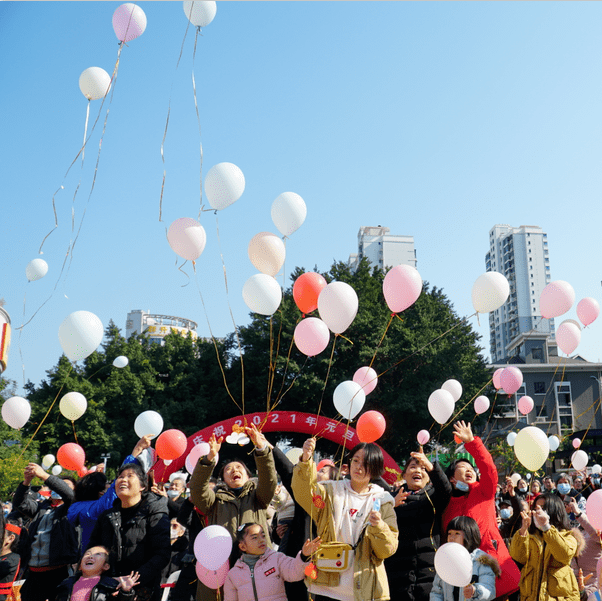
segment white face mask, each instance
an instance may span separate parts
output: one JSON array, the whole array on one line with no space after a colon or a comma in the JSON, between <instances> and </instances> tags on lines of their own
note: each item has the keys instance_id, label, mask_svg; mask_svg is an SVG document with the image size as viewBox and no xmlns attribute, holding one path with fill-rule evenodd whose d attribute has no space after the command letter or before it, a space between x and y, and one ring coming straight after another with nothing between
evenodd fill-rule
<instances>
[{"instance_id":1,"label":"white face mask","mask_svg":"<svg viewBox=\"0 0 602 601\"><path fill-rule=\"evenodd\" d=\"M175 498L179 496L180 494L180 492L176 490L169 490L168 489L167 494L170 498Z\"/></svg>"}]
</instances>

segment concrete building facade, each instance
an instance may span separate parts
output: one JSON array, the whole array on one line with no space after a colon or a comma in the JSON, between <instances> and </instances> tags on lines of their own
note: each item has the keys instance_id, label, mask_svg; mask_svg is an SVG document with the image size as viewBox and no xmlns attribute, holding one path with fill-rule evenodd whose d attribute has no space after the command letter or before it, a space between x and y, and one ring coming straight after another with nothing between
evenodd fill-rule
<instances>
[{"instance_id":1,"label":"concrete building facade","mask_svg":"<svg viewBox=\"0 0 602 601\"><path fill-rule=\"evenodd\" d=\"M354 271L363 257L368 258L372 265L377 266L380 270L400 265L408 265L416 268L417 262L413 236L395 235L390 234L390 228L380 226L362 226L358 233L358 252L350 255L348 264Z\"/></svg>"},{"instance_id":2,"label":"concrete building facade","mask_svg":"<svg viewBox=\"0 0 602 601\"><path fill-rule=\"evenodd\" d=\"M151 342L162 344L164 337L171 333L178 333L184 336L191 334L193 338L197 338L197 324L191 320L173 316L158 314L154 314L140 310L134 310L128 313L126 321L126 340L135 334L148 334Z\"/></svg>"}]
</instances>

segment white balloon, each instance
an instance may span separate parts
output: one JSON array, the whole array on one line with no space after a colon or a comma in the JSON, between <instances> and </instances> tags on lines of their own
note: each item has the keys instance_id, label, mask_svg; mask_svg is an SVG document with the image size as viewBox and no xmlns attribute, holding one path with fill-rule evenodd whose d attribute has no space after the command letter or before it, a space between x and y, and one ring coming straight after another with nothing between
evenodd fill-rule
<instances>
[{"instance_id":1,"label":"white balloon","mask_svg":"<svg viewBox=\"0 0 602 601\"><path fill-rule=\"evenodd\" d=\"M200 0L191 1L185 0L183 3L183 8L186 16L193 25L197 27L204 27L211 23L216 14L217 7L215 1L198 1Z\"/></svg>"},{"instance_id":2,"label":"white balloon","mask_svg":"<svg viewBox=\"0 0 602 601\"><path fill-rule=\"evenodd\" d=\"M288 450L285 455L293 465L296 465L299 461L303 452L303 449L295 447Z\"/></svg>"},{"instance_id":3,"label":"white balloon","mask_svg":"<svg viewBox=\"0 0 602 601\"><path fill-rule=\"evenodd\" d=\"M487 313L493 311L505 303L509 295L509 285L508 281L504 275L498 272L487 272L478 277L473 285L472 292L472 300L473 306L478 313Z\"/></svg>"},{"instance_id":4,"label":"white balloon","mask_svg":"<svg viewBox=\"0 0 602 601\"><path fill-rule=\"evenodd\" d=\"M521 479L521 475L517 473L515 473L510 476L513 486L516 487L517 485L519 480Z\"/></svg>"},{"instance_id":5,"label":"white balloon","mask_svg":"<svg viewBox=\"0 0 602 601\"><path fill-rule=\"evenodd\" d=\"M102 98L109 92L111 85L111 76L103 69L99 67L90 67L82 72L79 79L79 86L82 93L88 100L94 100Z\"/></svg>"},{"instance_id":6,"label":"white balloon","mask_svg":"<svg viewBox=\"0 0 602 601\"><path fill-rule=\"evenodd\" d=\"M235 164L224 162L216 165L211 168L207 174L205 181L205 193L212 208L216 210L222 210L237 201L245 190L245 179L241 170Z\"/></svg>"},{"instance_id":7,"label":"white balloon","mask_svg":"<svg viewBox=\"0 0 602 601\"><path fill-rule=\"evenodd\" d=\"M248 255L252 263L260 272L271 276L275 276L284 264L286 253L284 242L277 236L269 232L261 232L253 237L250 242L248 248Z\"/></svg>"},{"instance_id":8,"label":"white balloon","mask_svg":"<svg viewBox=\"0 0 602 601\"><path fill-rule=\"evenodd\" d=\"M127 366L129 362L129 359L125 356L119 356L115 358L113 362L113 366L117 368L123 368Z\"/></svg>"},{"instance_id":9,"label":"white balloon","mask_svg":"<svg viewBox=\"0 0 602 601\"><path fill-rule=\"evenodd\" d=\"M55 456L51 454L48 454L43 457L42 462L42 467L46 469L47 469L52 466L55 462Z\"/></svg>"},{"instance_id":10,"label":"white balloon","mask_svg":"<svg viewBox=\"0 0 602 601\"><path fill-rule=\"evenodd\" d=\"M516 432L511 432L507 435L506 440L507 444L510 446L514 446L516 440L517 434Z\"/></svg>"},{"instance_id":11,"label":"white balloon","mask_svg":"<svg viewBox=\"0 0 602 601\"><path fill-rule=\"evenodd\" d=\"M95 351L101 343L103 336L103 326L99 318L91 312L85 311L76 311L68 316L62 323L59 328L58 335L61 346L66 356L72 361L76 361L81 360L87 357Z\"/></svg>"},{"instance_id":12,"label":"white balloon","mask_svg":"<svg viewBox=\"0 0 602 601\"><path fill-rule=\"evenodd\" d=\"M436 572L443 581L453 586L462 588L470 584L472 577L472 559L467 549L462 545L452 542L441 545L435 554L434 563Z\"/></svg>"},{"instance_id":13,"label":"white balloon","mask_svg":"<svg viewBox=\"0 0 602 601\"><path fill-rule=\"evenodd\" d=\"M87 401L84 395L78 392L69 392L62 397L60 402L59 409L63 416L72 421L79 419L85 412L87 407Z\"/></svg>"},{"instance_id":14,"label":"white balloon","mask_svg":"<svg viewBox=\"0 0 602 601\"><path fill-rule=\"evenodd\" d=\"M225 527L217 525L211 525L201 529L194 542L194 552L198 562L208 570L216 570L222 566L229 557L232 549L232 537Z\"/></svg>"},{"instance_id":15,"label":"white balloon","mask_svg":"<svg viewBox=\"0 0 602 601\"><path fill-rule=\"evenodd\" d=\"M559 438L555 435L551 435L548 439L549 443L550 451L554 452L555 451L559 448L560 442Z\"/></svg>"},{"instance_id":16,"label":"white balloon","mask_svg":"<svg viewBox=\"0 0 602 601\"><path fill-rule=\"evenodd\" d=\"M44 277L48 271L48 266L47 262L42 259L37 258L29 262L26 268L26 276L29 282L35 281L40 279Z\"/></svg>"},{"instance_id":17,"label":"white balloon","mask_svg":"<svg viewBox=\"0 0 602 601\"><path fill-rule=\"evenodd\" d=\"M2 418L11 428L18 429L22 428L27 422L31 414L31 407L29 402L25 399L19 396L15 396L8 399L3 403L1 411Z\"/></svg>"},{"instance_id":18,"label":"white balloon","mask_svg":"<svg viewBox=\"0 0 602 601\"><path fill-rule=\"evenodd\" d=\"M451 393L455 403L460 399L462 393L462 385L457 380L453 379L448 379L441 387L441 389L446 390Z\"/></svg>"},{"instance_id":19,"label":"white balloon","mask_svg":"<svg viewBox=\"0 0 602 601\"><path fill-rule=\"evenodd\" d=\"M193 218L185 217L174 220L168 229L167 236L168 242L173 251L181 257L187 260L194 261L198 259L204 250L206 243L206 234L202 225Z\"/></svg>"},{"instance_id":20,"label":"white balloon","mask_svg":"<svg viewBox=\"0 0 602 601\"><path fill-rule=\"evenodd\" d=\"M333 395L333 402L336 409L344 418L349 420L354 418L362 409L364 405L366 396L362 387L354 381L344 381L337 386Z\"/></svg>"},{"instance_id":21,"label":"white balloon","mask_svg":"<svg viewBox=\"0 0 602 601\"><path fill-rule=\"evenodd\" d=\"M52 474L56 476L58 476L62 471L62 467L59 465L55 465L52 469Z\"/></svg>"},{"instance_id":22,"label":"white balloon","mask_svg":"<svg viewBox=\"0 0 602 601\"><path fill-rule=\"evenodd\" d=\"M446 423L453 414L455 403L452 395L448 390L439 389L430 394L428 401L428 410L434 420L441 424Z\"/></svg>"},{"instance_id":23,"label":"white balloon","mask_svg":"<svg viewBox=\"0 0 602 601\"><path fill-rule=\"evenodd\" d=\"M299 228L304 223L307 213L307 208L305 203L301 196L293 192L284 192L277 197L272 204L271 211L271 216L274 223L282 235L289 236Z\"/></svg>"},{"instance_id":24,"label":"white balloon","mask_svg":"<svg viewBox=\"0 0 602 601\"><path fill-rule=\"evenodd\" d=\"M282 300L282 288L272 276L261 273L253 275L247 280L243 286L242 295L244 301L251 311L262 315L271 316L278 308Z\"/></svg>"},{"instance_id":25,"label":"white balloon","mask_svg":"<svg viewBox=\"0 0 602 601\"><path fill-rule=\"evenodd\" d=\"M528 426L521 429L517 435L513 445L515 454L519 462L530 472L534 472L540 469L546 461L550 453L549 441L545 433L539 428L532 426Z\"/></svg>"},{"instance_id":26,"label":"white balloon","mask_svg":"<svg viewBox=\"0 0 602 601\"><path fill-rule=\"evenodd\" d=\"M588 455L585 451L581 450L577 450L572 454L571 458L571 462L574 468L579 471L584 470L587 466L589 459Z\"/></svg>"},{"instance_id":27,"label":"white balloon","mask_svg":"<svg viewBox=\"0 0 602 601\"><path fill-rule=\"evenodd\" d=\"M134 424L134 428L137 435L140 438L147 435L152 435L152 439L156 438L161 433L164 424L163 419L159 413L151 410L147 410L138 415Z\"/></svg>"},{"instance_id":28,"label":"white balloon","mask_svg":"<svg viewBox=\"0 0 602 601\"><path fill-rule=\"evenodd\" d=\"M322 289L318 297L318 309L320 317L326 324L333 333L338 334L344 332L351 324L357 314L359 303L357 295L355 291L349 284L337 281L329 284Z\"/></svg>"},{"instance_id":29,"label":"white balloon","mask_svg":"<svg viewBox=\"0 0 602 601\"><path fill-rule=\"evenodd\" d=\"M592 470L591 470L593 474L598 474L602 473L602 466L598 465L600 464L595 464L592 466Z\"/></svg>"}]
</instances>

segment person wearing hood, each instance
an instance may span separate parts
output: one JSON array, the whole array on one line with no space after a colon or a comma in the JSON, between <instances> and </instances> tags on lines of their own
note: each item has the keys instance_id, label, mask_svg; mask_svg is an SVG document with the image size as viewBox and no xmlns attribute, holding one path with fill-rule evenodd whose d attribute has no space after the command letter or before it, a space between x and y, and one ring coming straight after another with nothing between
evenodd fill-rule
<instances>
[{"instance_id":1,"label":"person wearing hood","mask_svg":"<svg viewBox=\"0 0 602 601\"><path fill-rule=\"evenodd\" d=\"M207 517L208 525L222 525L235 538L238 527L244 523L254 522L261 525L269 541L267 521L267 509L274 495L277 484L277 478L272 451L263 434L253 425L244 430L255 446L255 458L258 476L257 480L252 479L248 469L242 461L229 461L224 464L220 472L221 483L213 489L209 484L215 465L215 459L221 447L222 439L212 435L209 441L210 452L205 456L200 458L193 472L190 482L190 500L200 512ZM197 600L213 600L217 598L217 591L209 588L199 581L197 591Z\"/></svg>"},{"instance_id":2,"label":"person wearing hood","mask_svg":"<svg viewBox=\"0 0 602 601\"><path fill-rule=\"evenodd\" d=\"M481 533L480 549L492 556L499 562L502 576L496 580L496 597L505 597L519 588L520 573L509 553L498 528L495 510L495 496L498 479L497 469L493 460L480 438L473 436L470 424L460 421L453 425L455 433L464 444L466 451L471 454L480 473L480 478L470 462L465 459L457 461L450 466L448 476L454 490L450 501L443 515L443 529L446 529L448 524L453 518L464 515L475 519Z\"/></svg>"},{"instance_id":3,"label":"person wearing hood","mask_svg":"<svg viewBox=\"0 0 602 601\"><path fill-rule=\"evenodd\" d=\"M440 532L441 516L450 499L452 490L451 485L437 462L431 464L420 446L419 452L412 452L401 477L405 480L395 498L395 510L399 535L399 542L397 550L385 563L392 599L410 601L428 601L435 574L434 561L435 552L440 543Z\"/></svg>"},{"instance_id":4,"label":"person wearing hood","mask_svg":"<svg viewBox=\"0 0 602 601\"><path fill-rule=\"evenodd\" d=\"M123 575L138 571L140 578L136 590L139 599L150 600L158 600L161 595L159 587L162 569L168 564L171 555L170 532L167 504L165 498L148 491L148 479L142 468L136 464L125 464L120 468L115 483L117 497L112 508L101 514L90 537L88 547L103 546L109 550L110 575Z\"/></svg>"},{"instance_id":5,"label":"person wearing hood","mask_svg":"<svg viewBox=\"0 0 602 601\"><path fill-rule=\"evenodd\" d=\"M349 479L317 483L316 465L313 460L316 438L310 438L304 442L302 456L293 473L292 487L295 498L316 523L317 533L325 543L346 543L349 547L340 558L345 562L341 565L321 565L316 561L315 579L308 577L306 583L315 600L336 599L341 601L390 600L389 588L384 561L396 551L398 543L398 531L393 497L381 487L370 481L381 476L384 470L384 461L381 449L375 443L359 443L349 453Z\"/></svg>"}]
</instances>

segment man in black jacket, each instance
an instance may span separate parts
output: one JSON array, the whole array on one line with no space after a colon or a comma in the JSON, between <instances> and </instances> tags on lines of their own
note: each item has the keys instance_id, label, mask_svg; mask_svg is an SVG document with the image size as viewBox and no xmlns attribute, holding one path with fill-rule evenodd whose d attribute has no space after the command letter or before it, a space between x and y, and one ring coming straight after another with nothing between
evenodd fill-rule
<instances>
[{"instance_id":1,"label":"man in black jacket","mask_svg":"<svg viewBox=\"0 0 602 601\"><path fill-rule=\"evenodd\" d=\"M68 566L78 560L78 543L77 534L67 517L67 511L74 498L74 482L70 479L64 479L48 474L37 464L31 463L25 468L23 481L18 487L13 500L13 506L25 519L32 520L29 529L29 538L30 544L26 546L22 558L22 564L28 566L25 576L25 582L21 590L21 601L44 601L68 575ZM40 478L52 492L50 499L39 502L37 492L32 491L30 485L34 477Z\"/></svg>"}]
</instances>

